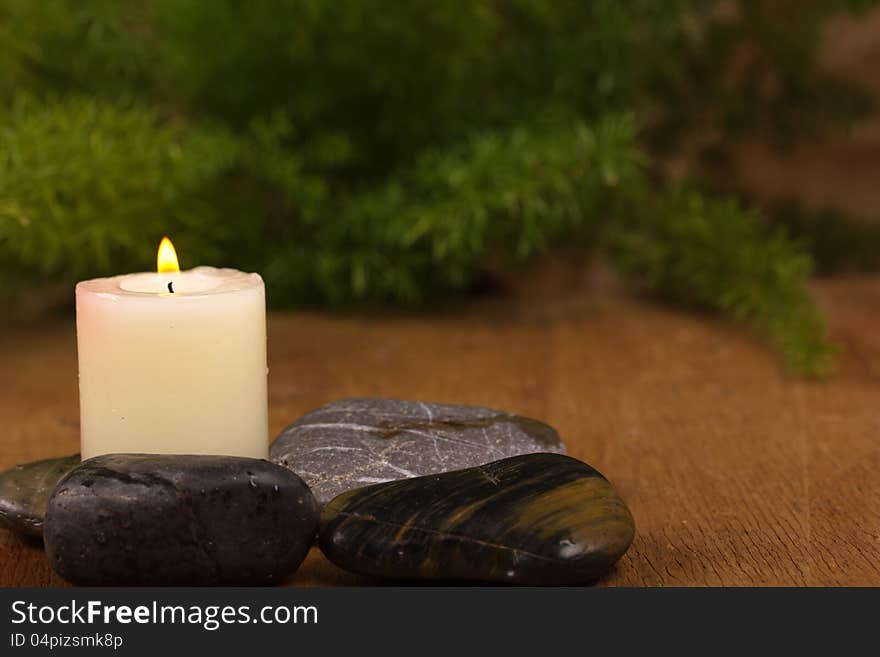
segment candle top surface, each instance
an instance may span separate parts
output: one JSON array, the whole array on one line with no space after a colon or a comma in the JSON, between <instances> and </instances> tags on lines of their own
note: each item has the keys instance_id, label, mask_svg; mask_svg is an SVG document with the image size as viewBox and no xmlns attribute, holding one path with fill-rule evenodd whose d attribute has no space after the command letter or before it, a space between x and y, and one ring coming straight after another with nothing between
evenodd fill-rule
<instances>
[{"instance_id":1,"label":"candle top surface","mask_svg":"<svg viewBox=\"0 0 880 657\"><path fill-rule=\"evenodd\" d=\"M263 282L259 274L243 272L235 269L201 266L190 270L175 272L147 272L127 274L78 282L76 288L77 292L123 296L167 298L183 298L205 296L234 292L262 286Z\"/></svg>"}]
</instances>

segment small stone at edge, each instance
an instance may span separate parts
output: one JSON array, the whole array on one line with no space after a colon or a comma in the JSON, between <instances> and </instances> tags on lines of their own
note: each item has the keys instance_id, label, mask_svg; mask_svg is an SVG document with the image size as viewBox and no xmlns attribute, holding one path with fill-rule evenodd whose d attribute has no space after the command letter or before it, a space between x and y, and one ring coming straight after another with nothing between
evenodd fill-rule
<instances>
[{"instance_id":1,"label":"small stone at edge","mask_svg":"<svg viewBox=\"0 0 880 657\"><path fill-rule=\"evenodd\" d=\"M80 454L65 457L46 459L19 465L0 474L0 524L20 535L35 538L42 536L44 518L49 497L58 482L80 463Z\"/></svg>"}]
</instances>

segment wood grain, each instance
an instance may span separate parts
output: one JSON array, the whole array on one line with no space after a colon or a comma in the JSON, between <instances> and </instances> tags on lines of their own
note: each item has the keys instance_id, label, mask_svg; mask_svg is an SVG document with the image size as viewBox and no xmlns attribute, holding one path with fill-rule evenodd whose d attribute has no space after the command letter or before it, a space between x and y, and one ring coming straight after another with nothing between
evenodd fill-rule
<instances>
[{"instance_id":1,"label":"wood grain","mask_svg":"<svg viewBox=\"0 0 880 657\"><path fill-rule=\"evenodd\" d=\"M512 298L484 300L432 315L336 315L313 313L275 313L269 318L270 418L272 435L301 414L325 402L349 396L377 395L492 406L545 420L558 428L572 455L591 463L615 483L634 514L638 533L632 548L600 585L880 585L880 279L853 279L817 283L816 292L831 321L833 336L843 347L834 376L824 385L793 380L781 372L772 354L740 331L714 319L668 309L604 284L572 284L563 295L532 291ZM74 452L78 447L75 334L71 317L0 336L1 421L0 466ZM24 543L0 529L0 585L63 585L49 568L39 546ZM312 585L375 583L338 570L314 550L289 584Z\"/></svg>"}]
</instances>

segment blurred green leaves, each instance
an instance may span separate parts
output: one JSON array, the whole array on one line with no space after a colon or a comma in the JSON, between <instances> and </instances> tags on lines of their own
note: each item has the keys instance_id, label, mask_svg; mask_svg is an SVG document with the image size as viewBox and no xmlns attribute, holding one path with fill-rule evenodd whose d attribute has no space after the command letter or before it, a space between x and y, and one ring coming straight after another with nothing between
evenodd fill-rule
<instances>
[{"instance_id":1,"label":"blurred green leaves","mask_svg":"<svg viewBox=\"0 0 880 657\"><path fill-rule=\"evenodd\" d=\"M829 370L833 350L826 340L826 326L806 288L813 265L808 254L779 229L768 229L759 216L730 199L712 200L692 190L678 189L670 194L639 205L639 210L616 226L611 246L612 257L621 269L637 276L669 299L716 309L748 325L777 348L794 371L813 376L821 376Z\"/></svg>"},{"instance_id":2,"label":"blurred green leaves","mask_svg":"<svg viewBox=\"0 0 880 657\"><path fill-rule=\"evenodd\" d=\"M795 12L788 27L807 38L780 39L769 20L731 25L716 18L717 3L706 0L469 1L389 3L379 0L276 0L189 2L184 0L2 1L0 7L0 140L0 277L6 280L62 281L147 267L161 234L173 234L185 266L218 263L262 272L274 303L340 304L366 302L417 304L471 289L489 255L513 266L565 239L602 250L624 271L668 296L722 311L766 336L800 373L821 373L828 363L823 327L806 289L810 260L799 245L766 227L760 217L732 202L665 188L636 141L645 116L651 117L651 137L672 147L681 128L706 117L703 101L722 104L722 129L748 129L748 111L764 108L761 96L739 98L712 76L711 62L730 57L742 40L761 44L764 61L782 70L789 101L811 105L812 46L827 9ZM761 17L761 2L732 2L743 17Z\"/></svg>"}]
</instances>

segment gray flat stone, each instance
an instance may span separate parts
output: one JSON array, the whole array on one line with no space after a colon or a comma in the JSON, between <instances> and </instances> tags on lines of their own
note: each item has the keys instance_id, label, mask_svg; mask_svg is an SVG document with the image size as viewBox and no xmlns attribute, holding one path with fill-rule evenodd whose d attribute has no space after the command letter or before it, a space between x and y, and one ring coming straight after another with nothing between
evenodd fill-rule
<instances>
[{"instance_id":1,"label":"gray flat stone","mask_svg":"<svg viewBox=\"0 0 880 657\"><path fill-rule=\"evenodd\" d=\"M308 413L285 429L270 447L270 459L293 470L304 479L321 505L345 491L373 484L473 467L508 457L541 452L565 453L565 449L553 428L539 421L484 407L442 404L381 398L357 398L331 403Z\"/></svg>"}]
</instances>

